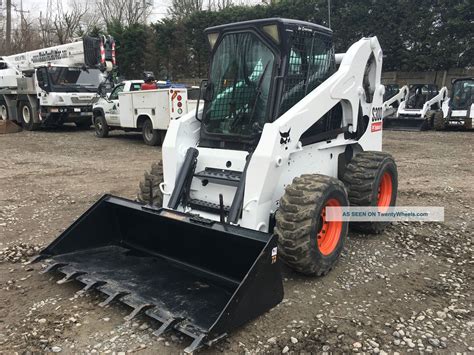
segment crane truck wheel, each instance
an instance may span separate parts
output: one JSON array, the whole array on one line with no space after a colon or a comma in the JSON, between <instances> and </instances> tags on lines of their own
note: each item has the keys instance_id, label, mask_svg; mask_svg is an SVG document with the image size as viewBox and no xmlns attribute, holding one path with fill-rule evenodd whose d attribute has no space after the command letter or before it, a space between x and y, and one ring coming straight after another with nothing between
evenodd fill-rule
<instances>
[{"instance_id":1,"label":"crane truck wheel","mask_svg":"<svg viewBox=\"0 0 474 355\"><path fill-rule=\"evenodd\" d=\"M395 206L396 202L398 186L398 176L396 163L391 155L385 152L365 151L357 154L348 165L343 180L348 190L349 199L351 206L365 206L378 207L379 211L384 212L388 210L390 206ZM350 228L356 231L364 233L376 234L380 233L388 226L390 222L350 222Z\"/></svg>"},{"instance_id":2,"label":"crane truck wheel","mask_svg":"<svg viewBox=\"0 0 474 355\"><path fill-rule=\"evenodd\" d=\"M138 196L137 197L138 201L144 204L152 205L158 207L162 207L163 201L163 195L161 191L159 186L163 181L163 168L162 161L154 163L153 162L150 172L145 171L144 177L142 181L140 181L139 188Z\"/></svg>"},{"instance_id":3,"label":"crane truck wheel","mask_svg":"<svg viewBox=\"0 0 474 355\"><path fill-rule=\"evenodd\" d=\"M100 138L104 138L108 137L109 131L109 127L104 117L102 116L96 116L94 120L94 124L95 132L96 136Z\"/></svg>"},{"instance_id":4,"label":"crane truck wheel","mask_svg":"<svg viewBox=\"0 0 474 355\"><path fill-rule=\"evenodd\" d=\"M278 250L284 262L296 271L304 274L321 276L327 274L335 265L342 251L348 230L348 222L327 220L326 207L336 207L336 211L342 215L341 207L349 205L347 193L343 184L337 179L328 176L313 174L296 177L291 184L286 187L285 192L280 201L280 206L275 216L276 224L274 231L278 237Z\"/></svg>"},{"instance_id":5,"label":"crane truck wheel","mask_svg":"<svg viewBox=\"0 0 474 355\"><path fill-rule=\"evenodd\" d=\"M161 141L161 137L160 130L153 129L153 125L151 120L150 119L146 119L143 124L142 129L142 134L144 142L148 145L153 146L159 145Z\"/></svg>"},{"instance_id":6,"label":"crane truck wheel","mask_svg":"<svg viewBox=\"0 0 474 355\"><path fill-rule=\"evenodd\" d=\"M5 103L1 102L3 103L0 103L0 119L3 120L8 120L8 109Z\"/></svg>"},{"instance_id":7,"label":"crane truck wheel","mask_svg":"<svg viewBox=\"0 0 474 355\"><path fill-rule=\"evenodd\" d=\"M22 125L25 130L32 131L36 130L40 127L40 123L35 123L33 117L33 111L31 105L27 102L21 102L20 107L20 112Z\"/></svg>"},{"instance_id":8,"label":"crane truck wheel","mask_svg":"<svg viewBox=\"0 0 474 355\"><path fill-rule=\"evenodd\" d=\"M444 115L442 111L439 111L435 113L433 119L433 126L436 131L440 131L445 129L446 126L445 123Z\"/></svg>"}]
</instances>

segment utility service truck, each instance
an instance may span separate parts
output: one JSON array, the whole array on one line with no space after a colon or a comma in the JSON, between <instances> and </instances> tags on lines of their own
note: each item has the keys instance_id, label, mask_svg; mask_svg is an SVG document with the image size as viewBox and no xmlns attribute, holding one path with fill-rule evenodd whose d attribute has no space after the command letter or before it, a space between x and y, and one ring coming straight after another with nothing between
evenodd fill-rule
<instances>
[{"instance_id":1,"label":"utility service truck","mask_svg":"<svg viewBox=\"0 0 474 355\"><path fill-rule=\"evenodd\" d=\"M100 99L93 105L93 122L97 136L103 138L108 136L109 131L114 130L135 131L142 132L144 142L148 145L156 145L161 143L164 139L165 134L171 120L177 119L195 107L195 101L188 102L187 88L178 86L171 86L166 88L153 90L141 90L141 85L145 82L142 80L128 80L122 82L115 86L110 95L102 94Z\"/></svg>"},{"instance_id":2,"label":"utility service truck","mask_svg":"<svg viewBox=\"0 0 474 355\"><path fill-rule=\"evenodd\" d=\"M80 41L13 55L0 57L0 113L2 119L15 121L23 126L27 130L34 130L43 125L60 125L67 122L73 122L79 127L88 127L91 123L93 102L97 99L97 91L99 84L108 78L106 72L111 72L115 64L115 45L112 37L101 36L100 38L86 37Z\"/></svg>"}]
</instances>

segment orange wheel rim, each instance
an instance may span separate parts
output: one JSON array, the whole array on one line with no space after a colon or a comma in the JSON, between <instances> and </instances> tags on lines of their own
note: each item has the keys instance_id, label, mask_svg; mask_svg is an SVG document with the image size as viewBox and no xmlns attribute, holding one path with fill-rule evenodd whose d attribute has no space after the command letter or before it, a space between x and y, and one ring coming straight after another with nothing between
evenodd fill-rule
<instances>
[{"instance_id":1,"label":"orange wheel rim","mask_svg":"<svg viewBox=\"0 0 474 355\"><path fill-rule=\"evenodd\" d=\"M385 172L382 176L378 190L378 196L377 205L381 212L385 212L389 209L392 198L393 185L392 178L391 174L389 172Z\"/></svg>"},{"instance_id":2,"label":"orange wheel rim","mask_svg":"<svg viewBox=\"0 0 474 355\"><path fill-rule=\"evenodd\" d=\"M342 216L342 210L340 202L334 198L329 200L328 200L326 204L321 211L320 218L320 230L317 235L317 240L319 251L324 255L328 255L332 253L336 248L339 242L341 236L343 224L342 220L334 221L328 221L326 218L326 207L338 207L337 215Z\"/></svg>"}]
</instances>

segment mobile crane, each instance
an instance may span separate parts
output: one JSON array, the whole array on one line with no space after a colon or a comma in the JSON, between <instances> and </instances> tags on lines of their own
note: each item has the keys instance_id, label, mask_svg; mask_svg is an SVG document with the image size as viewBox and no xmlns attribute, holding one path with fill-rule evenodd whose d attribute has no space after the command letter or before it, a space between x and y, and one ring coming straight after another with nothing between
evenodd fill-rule
<instances>
[{"instance_id":1,"label":"mobile crane","mask_svg":"<svg viewBox=\"0 0 474 355\"><path fill-rule=\"evenodd\" d=\"M115 65L115 44L113 38L109 36L102 36L98 38L86 36L80 41L37 50L0 57L0 119L15 121L27 130L34 130L43 125L60 125L67 122L73 122L81 128L90 126L92 115L92 105L97 99L97 90L100 83L106 80L107 72L111 72Z\"/></svg>"}]
</instances>

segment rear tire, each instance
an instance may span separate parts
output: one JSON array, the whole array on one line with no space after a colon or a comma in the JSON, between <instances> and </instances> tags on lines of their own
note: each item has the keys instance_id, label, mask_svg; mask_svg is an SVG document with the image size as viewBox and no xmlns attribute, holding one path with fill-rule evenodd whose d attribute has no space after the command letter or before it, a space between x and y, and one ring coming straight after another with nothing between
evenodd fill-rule
<instances>
[{"instance_id":1,"label":"rear tire","mask_svg":"<svg viewBox=\"0 0 474 355\"><path fill-rule=\"evenodd\" d=\"M385 152L365 151L357 154L348 165L343 180L348 190L349 199L351 206L356 206L379 207L381 211L387 210L391 206L395 206L396 202L398 186L398 176L396 163L391 155ZM350 228L359 232L375 234L380 233L388 226L390 222L350 222Z\"/></svg>"},{"instance_id":2,"label":"rear tire","mask_svg":"<svg viewBox=\"0 0 474 355\"><path fill-rule=\"evenodd\" d=\"M276 214L276 226L274 231L278 238L278 248L283 261L296 271L308 275L315 275L319 276L327 274L337 262L343 248L348 229L348 222L325 221L325 206L338 207L349 206L347 194L343 184L338 180L328 176L314 174L312 175L303 175L294 179L292 183L286 187L285 192L280 201L280 206Z\"/></svg>"},{"instance_id":3,"label":"rear tire","mask_svg":"<svg viewBox=\"0 0 474 355\"><path fill-rule=\"evenodd\" d=\"M444 115L442 111L439 111L435 113L433 119L433 126L436 131L440 131L445 129L446 127L444 116Z\"/></svg>"},{"instance_id":4,"label":"rear tire","mask_svg":"<svg viewBox=\"0 0 474 355\"><path fill-rule=\"evenodd\" d=\"M154 163L153 162L150 172L145 172L143 180L139 184L139 190L137 198L140 203L151 205L158 207L162 207L163 201L163 195L161 191L159 186L163 181L163 168L162 161Z\"/></svg>"},{"instance_id":5,"label":"rear tire","mask_svg":"<svg viewBox=\"0 0 474 355\"><path fill-rule=\"evenodd\" d=\"M33 111L31 105L27 102L21 102L20 107L20 112L22 125L25 130L32 131L36 130L40 127L40 123L38 123L34 122Z\"/></svg>"},{"instance_id":6,"label":"rear tire","mask_svg":"<svg viewBox=\"0 0 474 355\"><path fill-rule=\"evenodd\" d=\"M161 140L160 130L157 130L153 129L153 125L151 120L147 119L143 124L142 130L142 134L144 142L148 145L153 146L160 144Z\"/></svg>"},{"instance_id":7,"label":"rear tire","mask_svg":"<svg viewBox=\"0 0 474 355\"><path fill-rule=\"evenodd\" d=\"M104 138L108 137L109 131L109 127L107 123L107 122L103 116L97 116L94 121L95 132L96 136L100 138Z\"/></svg>"}]
</instances>

